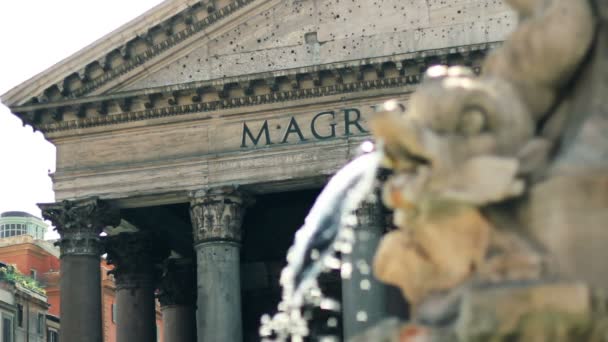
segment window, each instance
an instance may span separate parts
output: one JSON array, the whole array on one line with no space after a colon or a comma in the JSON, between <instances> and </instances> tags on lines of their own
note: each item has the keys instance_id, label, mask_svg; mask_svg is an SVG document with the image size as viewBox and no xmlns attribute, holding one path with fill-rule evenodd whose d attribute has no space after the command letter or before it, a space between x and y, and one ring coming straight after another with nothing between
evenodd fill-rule
<instances>
[{"instance_id":1,"label":"window","mask_svg":"<svg viewBox=\"0 0 608 342\"><path fill-rule=\"evenodd\" d=\"M37 271L35 269L31 269L30 272L31 279L32 278L35 280L37 280Z\"/></svg>"},{"instance_id":2,"label":"window","mask_svg":"<svg viewBox=\"0 0 608 342\"><path fill-rule=\"evenodd\" d=\"M57 331L49 329L48 331L47 329L47 342L58 342L59 340L59 335Z\"/></svg>"},{"instance_id":3,"label":"window","mask_svg":"<svg viewBox=\"0 0 608 342\"><path fill-rule=\"evenodd\" d=\"M2 342L13 342L13 320L12 316L2 314Z\"/></svg>"},{"instance_id":4,"label":"window","mask_svg":"<svg viewBox=\"0 0 608 342\"><path fill-rule=\"evenodd\" d=\"M23 327L23 305L19 304L17 304L17 326L19 327Z\"/></svg>"},{"instance_id":5,"label":"window","mask_svg":"<svg viewBox=\"0 0 608 342\"><path fill-rule=\"evenodd\" d=\"M43 334L44 330L45 319L44 314L40 313L38 313L37 328L37 333L41 335Z\"/></svg>"},{"instance_id":6,"label":"window","mask_svg":"<svg viewBox=\"0 0 608 342\"><path fill-rule=\"evenodd\" d=\"M116 323L116 304L114 303L112 303L111 308L111 317L112 323Z\"/></svg>"}]
</instances>

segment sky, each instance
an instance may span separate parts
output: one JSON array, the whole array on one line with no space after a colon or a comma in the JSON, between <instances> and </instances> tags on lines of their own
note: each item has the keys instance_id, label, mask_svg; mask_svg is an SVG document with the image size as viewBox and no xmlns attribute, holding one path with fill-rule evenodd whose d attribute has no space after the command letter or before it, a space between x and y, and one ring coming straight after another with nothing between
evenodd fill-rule
<instances>
[{"instance_id":1,"label":"sky","mask_svg":"<svg viewBox=\"0 0 608 342\"><path fill-rule=\"evenodd\" d=\"M94 41L138 16L163 1L159 0L23 0L15 1L3 0L0 4L0 95L81 49ZM7 107L0 103L0 212L16 210L30 213L40 217L40 211L35 203L54 202L54 195L49 174L55 171L55 147L46 140L40 132L34 132L31 126L24 127L19 119L10 113ZM46 238L56 238L56 233L50 231Z\"/></svg>"}]
</instances>

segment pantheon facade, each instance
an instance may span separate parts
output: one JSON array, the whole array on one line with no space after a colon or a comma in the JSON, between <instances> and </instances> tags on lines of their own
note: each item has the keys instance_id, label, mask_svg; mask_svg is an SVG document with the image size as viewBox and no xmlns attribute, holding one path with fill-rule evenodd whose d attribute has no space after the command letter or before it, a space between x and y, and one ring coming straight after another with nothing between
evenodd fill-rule
<instances>
[{"instance_id":1,"label":"pantheon facade","mask_svg":"<svg viewBox=\"0 0 608 342\"><path fill-rule=\"evenodd\" d=\"M434 64L469 65L477 71L481 59L512 30L517 19L501 0L168 0L3 95L0 99L25 123L42 132L57 148L57 167L52 177L57 202L41 204L45 218L53 222L61 237L61 293L61 313L61 342L100 342L102 338L99 260L104 253L113 265L117 288L117 338L119 342L155 341L155 296L162 306L164 341L257 341L260 317L275 310L280 297L279 275L295 233L326 180L353 156L368 134L368 121L379 103L396 98L406 107L409 95L420 82L425 69ZM396 315L405 304L397 302L390 289L375 283L363 266L355 269L351 280L329 273L319 281L329 296L342 300L341 313L316 311L311 319L311 341L328 333L346 340L387 315ZM368 202L357 212L359 241L352 256L365 261L372 256L374 243L387 227L380 205Z\"/></svg>"}]
</instances>

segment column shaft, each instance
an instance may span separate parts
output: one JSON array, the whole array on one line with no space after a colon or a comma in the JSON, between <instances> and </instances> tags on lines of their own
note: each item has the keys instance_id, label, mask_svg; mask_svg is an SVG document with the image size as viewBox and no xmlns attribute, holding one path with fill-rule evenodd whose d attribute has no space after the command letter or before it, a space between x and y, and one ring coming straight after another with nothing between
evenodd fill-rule
<instances>
[{"instance_id":1,"label":"column shaft","mask_svg":"<svg viewBox=\"0 0 608 342\"><path fill-rule=\"evenodd\" d=\"M105 226L115 225L119 223L118 211L113 209L106 203L94 198L83 200L58 202L60 203L39 204L44 218L51 221L60 235L61 269L60 290L62 294L60 304L61 326L60 342L101 342L103 338L102 329L101 304L100 245L99 235Z\"/></svg>"},{"instance_id":2,"label":"column shaft","mask_svg":"<svg viewBox=\"0 0 608 342\"><path fill-rule=\"evenodd\" d=\"M355 242L351 253L343 256L343 262L352 265L352 272L349 279L342 279L343 327L345 340L354 337L381 320L386 316L386 287L373 277L371 268L375 251L383 233L384 228L380 205L376 203L364 203L356 212L358 224L355 228Z\"/></svg>"},{"instance_id":3,"label":"column shaft","mask_svg":"<svg viewBox=\"0 0 608 342\"><path fill-rule=\"evenodd\" d=\"M196 245L197 263L197 275L199 279L197 304L198 310L198 329L199 341L242 341L241 297L240 292L240 273L239 246L233 243L217 241Z\"/></svg>"},{"instance_id":4,"label":"column shaft","mask_svg":"<svg viewBox=\"0 0 608 342\"><path fill-rule=\"evenodd\" d=\"M241 237L241 227L245 204L245 197L233 188L226 189L216 189L195 194L191 204L191 216L193 224L197 262L197 336L199 342L216 341L230 341L238 342L242 341L242 331L239 244Z\"/></svg>"},{"instance_id":5,"label":"column shaft","mask_svg":"<svg viewBox=\"0 0 608 342\"><path fill-rule=\"evenodd\" d=\"M196 290L196 281L193 262L189 259L182 258L180 259L167 259L164 264L163 273L159 288L158 296L161 306L163 325L163 340L166 342L196 342L196 314L195 310Z\"/></svg>"},{"instance_id":6,"label":"column shaft","mask_svg":"<svg viewBox=\"0 0 608 342\"><path fill-rule=\"evenodd\" d=\"M157 340L156 331L156 312L154 292L154 286L127 287L121 287L117 286L116 295L117 315L116 319L117 325L117 342L148 342Z\"/></svg>"},{"instance_id":7,"label":"column shaft","mask_svg":"<svg viewBox=\"0 0 608 342\"><path fill-rule=\"evenodd\" d=\"M86 342L102 342L101 291L100 286L101 282L100 261L98 256L77 256L65 256L61 258L60 299L61 330L60 341L65 342L79 341Z\"/></svg>"},{"instance_id":8,"label":"column shaft","mask_svg":"<svg viewBox=\"0 0 608 342\"><path fill-rule=\"evenodd\" d=\"M116 289L117 321L116 320L117 342L145 342L156 341L156 303L154 293L158 276L156 266L167 257L169 251L164 242L166 240L149 232L140 232L136 233L123 233L113 236L108 236L105 240L105 244L108 255L108 263L116 267L110 272L115 275Z\"/></svg>"},{"instance_id":9,"label":"column shaft","mask_svg":"<svg viewBox=\"0 0 608 342\"><path fill-rule=\"evenodd\" d=\"M196 324L195 311L193 306L179 305L172 305L170 306L164 306L161 308L162 312L163 326L163 340L166 342L192 342L196 341Z\"/></svg>"}]
</instances>

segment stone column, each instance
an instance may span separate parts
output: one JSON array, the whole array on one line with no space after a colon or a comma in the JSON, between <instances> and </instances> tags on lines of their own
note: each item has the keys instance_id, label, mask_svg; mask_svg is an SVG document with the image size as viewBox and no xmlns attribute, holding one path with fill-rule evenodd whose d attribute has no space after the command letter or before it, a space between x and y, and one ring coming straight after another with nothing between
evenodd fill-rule
<instances>
[{"instance_id":1,"label":"stone column","mask_svg":"<svg viewBox=\"0 0 608 342\"><path fill-rule=\"evenodd\" d=\"M197 334L199 342L216 341L242 341L242 322L241 311L240 266L239 253L241 237L241 227L245 206L245 198L241 193L232 188L226 189L216 189L194 193L191 202L191 218L193 223L195 246L197 258Z\"/></svg>"},{"instance_id":2,"label":"stone column","mask_svg":"<svg viewBox=\"0 0 608 342\"><path fill-rule=\"evenodd\" d=\"M372 276L372 263L375 251L384 232L384 221L382 215L380 203L364 202L356 212L357 224L354 228L355 236L355 242L351 253L343 256L343 264L349 264L353 268L349 278L342 280L343 331L345 340L354 337L381 320L386 316L386 287Z\"/></svg>"},{"instance_id":3,"label":"stone column","mask_svg":"<svg viewBox=\"0 0 608 342\"><path fill-rule=\"evenodd\" d=\"M42 216L53 223L60 236L59 244L61 253L61 274L60 285L61 297L60 304L61 326L60 342L66 342L78 341L83 342L102 342L102 337L100 253L100 240L99 235L105 226L113 226L119 223L118 211L111 208L108 204L97 199L85 199L87 200L69 201L39 205L42 210Z\"/></svg>"},{"instance_id":4,"label":"stone column","mask_svg":"<svg viewBox=\"0 0 608 342\"><path fill-rule=\"evenodd\" d=\"M196 279L194 275L194 267L192 260L184 259L168 259L165 263L159 289L158 296L161 306L163 325L163 341L169 342L196 342L196 314L195 309L196 287Z\"/></svg>"},{"instance_id":5,"label":"stone column","mask_svg":"<svg viewBox=\"0 0 608 342\"><path fill-rule=\"evenodd\" d=\"M136 233L123 233L113 236L108 236L104 242L108 256L108 263L114 265L114 270L110 271L115 276L117 313L116 322L116 342L143 342L156 341L156 305L154 292L158 278L156 267L168 254L168 249L163 245L162 240L145 231Z\"/></svg>"}]
</instances>

